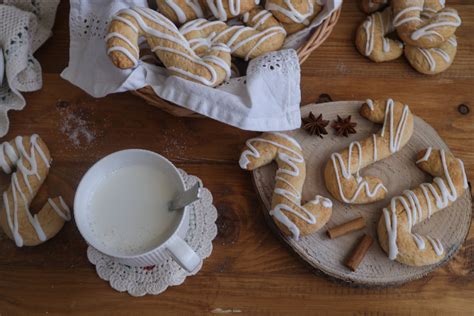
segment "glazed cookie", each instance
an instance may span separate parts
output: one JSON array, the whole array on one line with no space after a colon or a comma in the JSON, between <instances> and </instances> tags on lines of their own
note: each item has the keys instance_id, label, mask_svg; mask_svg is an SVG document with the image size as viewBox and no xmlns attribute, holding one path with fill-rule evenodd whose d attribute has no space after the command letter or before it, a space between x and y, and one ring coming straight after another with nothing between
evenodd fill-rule
<instances>
[{"instance_id":1,"label":"glazed cookie","mask_svg":"<svg viewBox=\"0 0 474 316\"><path fill-rule=\"evenodd\" d=\"M304 182L306 175L306 166L301 147L296 140L285 134L279 133L264 133L259 137L248 140L239 160L241 169L252 170L268 164L274 160L278 163L278 168L275 179L275 186L272 199L272 204L270 213L273 218L275 223L285 235L291 235L298 240L300 235L304 236L312 233L318 230L328 222L332 213L332 201L326 198L316 195L315 199L302 205L301 196Z\"/></svg>"},{"instance_id":2,"label":"glazed cookie","mask_svg":"<svg viewBox=\"0 0 474 316\"><path fill-rule=\"evenodd\" d=\"M44 242L55 236L61 229L66 221L70 220L70 211L62 197L50 199L37 214L33 215L29 209L31 202L48 175L51 159L49 151L46 145L37 134L30 137L17 136L14 140L0 144L0 166L3 171L8 174L12 173L10 186L3 194L3 204L0 219L0 225L7 236L14 241L18 247L27 246L34 246Z\"/></svg>"},{"instance_id":3,"label":"glazed cookie","mask_svg":"<svg viewBox=\"0 0 474 316\"><path fill-rule=\"evenodd\" d=\"M219 43L229 47L232 55L247 60L257 57L268 52L275 51L281 48L284 42L286 35L285 31L271 13L258 7L243 15L242 20L247 25L237 25L229 26L225 23L220 21L210 21L203 19L198 19L187 23L180 28L180 31L189 42L193 50L199 55L207 51L210 47Z\"/></svg>"},{"instance_id":4,"label":"glazed cookie","mask_svg":"<svg viewBox=\"0 0 474 316\"><path fill-rule=\"evenodd\" d=\"M407 59L414 69L415 68L420 73L432 75L440 73L450 67L454 60L457 50L457 41L455 36L453 34L447 41L436 48L422 48L411 46L406 46L404 52Z\"/></svg>"},{"instance_id":5,"label":"glazed cookie","mask_svg":"<svg viewBox=\"0 0 474 316\"><path fill-rule=\"evenodd\" d=\"M277 20L281 22L282 26L284 27L288 34L294 33L308 26L316 15L321 11L322 6L318 0L267 0L266 3L265 8L273 13Z\"/></svg>"},{"instance_id":6,"label":"glazed cookie","mask_svg":"<svg viewBox=\"0 0 474 316\"><path fill-rule=\"evenodd\" d=\"M107 44L107 53L114 65L120 68L131 68L137 65L139 53L138 42L139 37L144 36L151 49L158 57L171 74L212 87L217 86L230 76L230 64L231 60L230 49L224 45L216 42L204 55L198 56L191 48L188 42L173 23L161 14L147 8L135 7L131 9L124 9L112 17L108 33L105 39Z\"/></svg>"},{"instance_id":7,"label":"glazed cookie","mask_svg":"<svg viewBox=\"0 0 474 316\"><path fill-rule=\"evenodd\" d=\"M368 100L362 106L360 112L362 116L375 123L383 124L381 131L361 141L353 141L348 148L339 153L332 153L324 171L326 187L333 197L342 202L349 204L362 204L374 202L384 198L387 190L381 179L371 176L360 176L360 170L397 152L409 141L413 133L413 117L408 106L389 98L388 100Z\"/></svg>"},{"instance_id":8,"label":"glazed cookie","mask_svg":"<svg viewBox=\"0 0 474 316\"><path fill-rule=\"evenodd\" d=\"M382 12L377 12L367 17L367 18L359 27L356 34L356 47L361 54L376 62L381 62L393 60L399 58L403 53L403 44L399 41L388 38L386 35L394 31L392 23L392 9L389 7Z\"/></svg>"},{"instance_id":9,"label":"glazed cookie","mask_svg":"<svg viewBox=\"0 0 474 316\"><path fill-rule=\"evenodd\" d=\"M372 13L380 10L384 8L389 5L389 0L360 0L360 6L361 10L367 14L371 14Z\"/></svg>"},{"instance_id":10,"label":"glazed cookie","mask_svg":"<svg viewBox=\"0 0 474 316\"><path fill-rule=\"evenodd\" d=\"M205 7L205 0L157 0L156 2L158 11L174 23L174 24L179 25L186 23L188 21L209 16Z\"/></svg>"},{"instance_id":11,"label":"glazed cookie","mask_svg":"<svg viewBox=\"0 0 474 316\"><path fill-rule=\"evenodd\" d=\"M402 195L392 198L390 205L384 209L378 224L378 239L383 250L388 254L389 258L408 265L419 266L434 264L440 261L445 257L446 253L440 240L429 236L422 236L412 231L413 226L423 222L437 212L441 211L455 202L457 198L463 195L468 186L467 179L462 161L454 157L451 153L447 153L443 150L428 148L419 153L416 163L420 169L435 177L432 183L424 183L414 189L404 191Z\"/></svg>"},{"instance_id":12,"label":"glazed cookie","mask_svg":"<svg viewBox=\"0 0 474 316\"><path fill-rule=\"evenodd\" d=\"M215 18L221 21L226 21L231 18L239 16L249 11L255 7L259 4L260 0L205 0L209 10Z\"/></svg>"},{"instance_id":13,"label":"glazed cookie","mask_svg":"<svg viewBox=\"0 0 474 316\"><path fill-rule=\"evenodd\" d=\"M453 35L456 30L462 23L457 11L451 8L443 8L444 2L432 0L392 0L393 16L394 14L393 23L399 36L404 43L408 45L424 48L431 48L438 47L450 37Z\"/></svg>"},{"instance_id":14,"label":"glazed cookie","mask_svg":"<svg viewBox=\"0 0 474 316\"><path fill-rule=\"evenodd\" d=\"M156 0L158 11L176 24L180 25L198 18L205 18L211 16L221 21L226 21L232 18L237 17L254 8L259 2L259 0Z\"/></svg>"}]
</instances>

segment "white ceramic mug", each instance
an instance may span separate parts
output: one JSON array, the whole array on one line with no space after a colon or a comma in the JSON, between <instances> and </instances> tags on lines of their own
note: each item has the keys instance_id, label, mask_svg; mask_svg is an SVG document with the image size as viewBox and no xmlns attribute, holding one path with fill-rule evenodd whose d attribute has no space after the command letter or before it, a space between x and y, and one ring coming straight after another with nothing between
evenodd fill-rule
<instances>
[{"instance_id":1,"label":"white ceramic mug","mask_svg":"<svg viewBox=\"0 0 474 316\"><path fill-rule=\"evenodd\" d=\"M185 190L185 185L176 167L168 160L159 154L149 151L137 149L131 149L113 153L105 157L99 161L89 169L82 179L76 192L74 203L74 215L76 223L81 234L86 241L95 248L105 254L115 258L120 262L132 266L148 266L156 264L164 260L168 251L172 256L185 270L194 271L201 264L201 259L194 251L184 240L189 227L189 207L177 211L180 215L179 223L175 227L167 239L148 251L134 255L126 256L116 253L106 248L98 241L96 236L91 231L91 225L88 224L88 212L90 212L89 201L103 179L115 171L128 166L135 165L144 165L156 168L177 185L182 194Z\"/></svg>"}]
</instances>

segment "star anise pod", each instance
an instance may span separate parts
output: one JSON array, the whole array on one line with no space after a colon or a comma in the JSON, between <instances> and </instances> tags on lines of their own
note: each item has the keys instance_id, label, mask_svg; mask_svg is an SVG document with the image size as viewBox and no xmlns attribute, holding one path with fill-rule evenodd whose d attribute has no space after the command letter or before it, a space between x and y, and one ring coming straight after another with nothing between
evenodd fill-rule
<instances>
[{"instance_id":1,"label":"star anise pod","mask_svg":"<svg viewBox=\"0 0 474 316\"><path fill-rule=\"evenodd\" d=\"M351 117L350 115L344 119L337 115L337 120L333 122L331 126L335 129L337 137L338 136L343 136L348 137L350 133L351 134L355 134L356 132L355 128L357 124L358 123L352 122L351 121Z\"/></svg>"},{"instance_id":2,"label":"star anise pod","mask_svg":"<svg viewBox=\"0 0 474 316\"><path fill-rule=\"evenodd\" d=\"M321 113L317 118L311 111L308 116L309 117L303 118L302 119L302 128L307 131L310 135L316 135L320 137L321 138L323 138L323 135L327 135L328 133L325 127L329 124L329 120L324 120Z\"/></svg>"}]
</instances>

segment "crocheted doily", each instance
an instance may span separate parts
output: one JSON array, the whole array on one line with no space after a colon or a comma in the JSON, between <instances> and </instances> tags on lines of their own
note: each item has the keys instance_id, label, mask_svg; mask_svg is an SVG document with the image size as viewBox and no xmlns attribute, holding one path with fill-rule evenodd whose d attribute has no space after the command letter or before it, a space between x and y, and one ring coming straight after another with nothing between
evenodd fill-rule
<instances>
[{"instance_id":1,"label":"crocheted doily","mask_svg":"<svg viewBox=\"0 0 474 316\"><path fill-rule=\"evenodd\" d=\"M168 255L167 259L153 266L145 267L132 267L116 262L113 258L103 254L94 248L89 246L87 250L87 255L90 262L95 265L97 274L100 278L109 282L111 287L119 292L123 292L127 291L131 296L142 296L148 294L156 295L161 293L171 286L182 284L187 276L196 274L201 268L202 264L191 273L187 272L182 268ZM211 255L212 249L212 241L217 234L217 227L215 223L217 216L217 211L212 202L212 195L208 189L202 188L202 198L189 206L190 226L185 240L196 252L203 260ZM187 189L200 179L194 176L188 175L181 169L179 170Z\"/></svg>"}]
</instances>

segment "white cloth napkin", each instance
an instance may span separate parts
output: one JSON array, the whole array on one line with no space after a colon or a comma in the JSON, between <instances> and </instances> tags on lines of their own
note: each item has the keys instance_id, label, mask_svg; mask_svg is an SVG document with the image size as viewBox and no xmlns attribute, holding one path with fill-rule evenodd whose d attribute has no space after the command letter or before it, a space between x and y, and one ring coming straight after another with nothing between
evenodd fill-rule
<instances>
[{"instance_id":1,"label":"white cloth napkin","mask_svg":"<svg viewBox=\"0 0 474 316\"><path fill-rule=\"evenodd\" d=\"M289 130L300 127L300 69L297 55L290 45L284 50L273 52L255 59L249 63L246 77L233 78L214 89L173 76L169 76L164 68L142 62L133 70L121 70L115 67L107 57L104 39L110 17L119 10L133 6L148 6L147 0L135 0L105 1L91 0L87 1L71 0L70 23L70 58L68 67L60 75L96 98L112 93L137 89L150 85L159 97L207 116L242 129L260 131ZM328 0L329 7L336 8L334 4L342 0ZM326 10L325 14L329 15L332 11ZM307 36L311 30L305 30Z\"/></svg>"},{"instance_id":2,"label":"white cloth napkin","mask_svg":"<svg viewBox=\"0 0 474 316\"><path fill-rule=\"evenodd\" d=\"M34 0L0 0L0 138L8 132L9 122L7 114L9 110L22 110L26 103L21 93L39 90L42 86L41 66L37 60L33 57L33 53L50 37L59 0L38 1Z\"/></svg>"}]
</instances>

